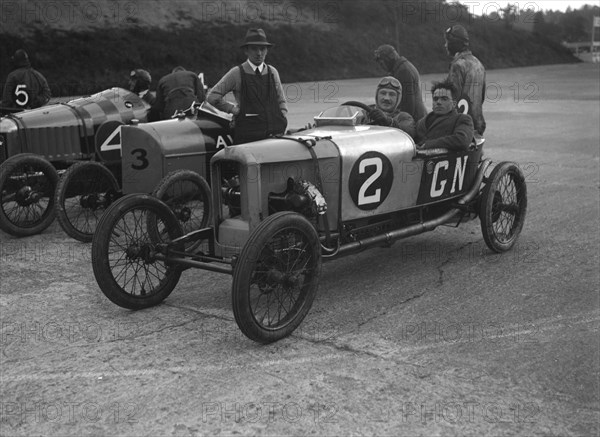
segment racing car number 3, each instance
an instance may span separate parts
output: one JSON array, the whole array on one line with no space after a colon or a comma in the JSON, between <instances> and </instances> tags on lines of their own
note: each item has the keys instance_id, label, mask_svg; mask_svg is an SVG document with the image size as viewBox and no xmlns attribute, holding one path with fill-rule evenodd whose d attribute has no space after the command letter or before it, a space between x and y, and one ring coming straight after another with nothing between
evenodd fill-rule
<instances>
[{"instance_id":1,"label":"racing car number 3","mask_svg":"<svg viewBox=\"0 0 600 437\"><path fill-rule=\"evenodd\" d=\"M136 163L132 164L131 167L136 170L142 170L148 167L149 163L148 159L147 158L147 151L143 149L139 148L132 150L131 153L136 160Z\"/></svg>"},{"instance_id":2,"label":"racing car number 3","mask_svg":"<svg viewBox=\"0 0 600 437\"><path fill-rule=\"evenodd\" d=\"M360 156L354 164L350 173L349 182L349 189L352 200L359 209L364 210L373 210L383 203L390 192L393 180L393 172L391 163L386 156L378 152L371 151Z\"/></svg>"}]
</instances>

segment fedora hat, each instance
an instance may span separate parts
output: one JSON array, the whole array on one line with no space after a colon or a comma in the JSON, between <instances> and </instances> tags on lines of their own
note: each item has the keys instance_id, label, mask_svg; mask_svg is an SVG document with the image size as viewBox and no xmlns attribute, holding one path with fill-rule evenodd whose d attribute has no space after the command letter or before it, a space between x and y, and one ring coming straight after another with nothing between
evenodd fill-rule
<instances>
[{"instance_id":1,"label":"fedora hat","mask_svg":"<svg viewBox=\"0 0 600 437\"><path fill-rule=\"evenodd\" d=\"M274 45L270 43L267 40L266 34L263 29L257 28L252 28L247 31L244 41L240 47L244 47L250 45L254 45L267 46L269 47Z\"/></svg>"}]
</instances>

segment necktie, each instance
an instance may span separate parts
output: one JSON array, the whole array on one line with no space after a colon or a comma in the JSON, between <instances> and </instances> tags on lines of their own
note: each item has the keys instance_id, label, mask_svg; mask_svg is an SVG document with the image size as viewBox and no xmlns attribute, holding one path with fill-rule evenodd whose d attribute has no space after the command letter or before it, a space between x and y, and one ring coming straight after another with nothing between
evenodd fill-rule
<instances>
[{"instance_id":1,"label":"necktie","mask_svg":"<svg viewBox=\"0 0 600 437\"><path fill-rule=\"evenodd\" d=\"M262 75L261 74L260 69L257 67L255 71L255 74L258 76Z\"/></svg>"}]
</instances>

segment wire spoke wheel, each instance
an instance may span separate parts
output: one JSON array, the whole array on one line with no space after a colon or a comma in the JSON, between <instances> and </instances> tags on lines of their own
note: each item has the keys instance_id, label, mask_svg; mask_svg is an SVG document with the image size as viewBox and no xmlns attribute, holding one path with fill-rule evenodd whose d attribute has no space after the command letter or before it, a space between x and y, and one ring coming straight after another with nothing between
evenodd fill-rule
<instances>
[{"instance_id":1,"label":"wire spoke wheel","mask_svg":"<svg viewBox=\"0 0 600 437\"><path fill-rule=\"evenodd\" d=\"M211 195L210 188L205 179L195 172L190 170L177 170L168 174L157 186L153 193L153 195L162 201L172 210L180 224L184 234L204 228L208 225L210 217ZM194 241L186 244L185 250L194 250L202 241Z\"/></svg>"},{"instance_id":2,"label":"wire spoke wheel","mask_svg":"<svg viewBox=\"0 0 600 437\"><path fill-rule=\"evenodd\" d=\"M242 332L252 340L263 343L276 341L292 333L302 321L308 312L316 294L321 266L321 255L318 235L309 221L301 215L291 212L281 212L270 216L261 223L251 235L240 255L234 271L232 298L235 318Z\"/></svg>"},{"instance_id":3,"label":"wire spoke wheel","mask_svg":"<svg viewBox=\"0 0 600 437\"><path fill-rule=\"evenodd\" d=\"M493 170L483 191L480 207L480 216L482 232L485 241L489 248L497 252L503 252L509 250L516 242L524 224L527 206L527 193L523 174L516 164L508 162L502 162Z\"/></svg>"},{"instance_id":4,"label":"wire spoke wheel","mask_svg":"<svg viewBox=\"0 0 600 437\"><path fill-rule=\"evenodd\" d=\"M57 211L57 218L64 231L71 237L83 242L91 242L99 221L108 206L118 197L119 187L117 180L110 170L99 162L78 162L71 166L61 178L57 187L55 200Z\"/></svg>"},{"instance_id":5,"label":"wire spoke wheel","mask_svg":"<svg viewBox=\"0 0 600 437\"><path fill-rule=\"evenodd\" d=\"M28 236L40 233L52 223L55 217L54 202L54 194L58 179L58 175L55 168L47 161L41 157L31 154L19 154L10 158L0 165L0 229L14 236Z\"/></svg>"},{"instance_id":6,"label":"wire spoke wheel","mask_svg":"<svg viewBox=\"0 0 600 437\"><path fill-rule=\"evenodd\" d=\"M153 197L146 195L130 195L117 200L102 216L92 242L92 263L96 279L103 293L114 303L125 308L140 309L155 305L161 302L172 292L178 281L182 270L180 266L172 265L157 259L157 244L166 243L181 235L181 230L175 217L168 207ZM156 228L166 230L159 236L148 229L148 223L154 223Z\"/></svg>"}]
</instances>

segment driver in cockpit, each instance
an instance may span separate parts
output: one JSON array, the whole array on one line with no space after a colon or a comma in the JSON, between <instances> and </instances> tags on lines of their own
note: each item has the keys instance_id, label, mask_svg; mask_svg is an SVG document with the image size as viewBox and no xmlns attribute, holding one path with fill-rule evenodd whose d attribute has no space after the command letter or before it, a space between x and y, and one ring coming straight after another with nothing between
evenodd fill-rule
<instances>
[{"instance_id":1,"label":"driver in cockpit","mask_svg":"<svg viewBox=\"0 0 600 437\"><path fill-rule=\"evenodd\" d=\"M386 76L379 81L376 90L376 104L371 106L369 113L370 124L393 127L401 129L413 138L416 132L415 121L411 115L399 109L402 96L402 86L398 80L390 76Z\"/></svg>"}]
</instances>

